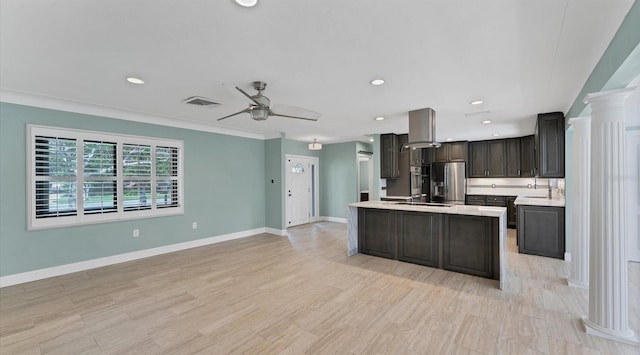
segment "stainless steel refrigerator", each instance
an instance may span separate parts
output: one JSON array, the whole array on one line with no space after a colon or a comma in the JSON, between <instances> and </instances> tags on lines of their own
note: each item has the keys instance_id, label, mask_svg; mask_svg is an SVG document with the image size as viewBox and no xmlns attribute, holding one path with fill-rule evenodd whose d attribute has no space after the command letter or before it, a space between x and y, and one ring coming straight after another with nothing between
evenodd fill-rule
<instances>
[{"instance_id":1,"label":"stainless steel refrigerator","mask_svg":"<svg viewBox=\"0 0 640 355\"><path fill-rule=\"evenodd\" d=\"M465 204L466 182L465 162L453 162L451 163L434 163L431 167L431 202L440 202L454 204Z\"/></svg>"}]
</instances>

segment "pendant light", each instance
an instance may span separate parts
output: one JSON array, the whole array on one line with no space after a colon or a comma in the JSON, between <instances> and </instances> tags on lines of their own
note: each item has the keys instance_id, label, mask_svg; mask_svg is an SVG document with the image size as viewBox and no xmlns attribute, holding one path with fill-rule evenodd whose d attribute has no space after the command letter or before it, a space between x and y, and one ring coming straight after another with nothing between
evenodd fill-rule
<instances>
[{"instance_id":1,"label":"pendant light","mask_svg":"<svg viewBox=\"0 0 640 355\"><path fill-rule=\"evenodd\" d=\"M321 150L322 148L322 144L318 143L316 138L314 138L313 141L313 143L310 143L308 146L309 150Z\"/></svg>"}]
</instances>

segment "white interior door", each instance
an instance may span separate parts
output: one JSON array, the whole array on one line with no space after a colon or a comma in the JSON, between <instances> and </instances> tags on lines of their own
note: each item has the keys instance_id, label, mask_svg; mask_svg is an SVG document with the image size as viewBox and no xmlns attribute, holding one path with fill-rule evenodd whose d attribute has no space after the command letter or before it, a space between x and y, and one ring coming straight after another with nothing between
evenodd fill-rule
<instances>
[{"instance_id":1,"label":"white interior door","mask_svg":"<svg viewBox=\"0 0 640 355\"><path fill-rule=\"evenodd\" d=\"M310 222L311 192L311 164L308 158L303 157L287 156L286 171L286 197L287 227L308 223Z\"/></svg>"}]
</instances>

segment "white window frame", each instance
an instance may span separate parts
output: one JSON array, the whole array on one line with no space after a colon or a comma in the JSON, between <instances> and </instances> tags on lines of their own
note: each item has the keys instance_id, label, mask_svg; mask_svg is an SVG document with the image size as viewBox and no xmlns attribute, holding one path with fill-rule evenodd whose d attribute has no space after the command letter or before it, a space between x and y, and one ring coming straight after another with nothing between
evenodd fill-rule
<instances>
[{"instance_id":1,"label":"white window frame","mask_svg":"<svg viewBox=\"0 0 640 355\"><path fill-rule=\"evenodd\" d=\"M127 220L184 214L184 189L183 182L184 160L183 141L158 138L127 135L103 132L34 125L27 125L27 226L27 230L32 230L111 222ZM76 197L77 203L77 214L72 216L64 216L45 218L36 218L36 175L35 144L36 136L67 138L76 140L77 152ZM84 140L116 142L117 188L117 212L98 214L84 214L82 194L84 180L83 167L84 156L83 152ZM123 144L138 144L151 146L151 209L145 210L124 210L123 182L126 178L123 173L123 163L122 148ZM156 173L156 146L165 147L173 147L178 149L178 168L177 172L178 192L177 206L157 208L156 201Z\"/></svg>"}]
</instances>

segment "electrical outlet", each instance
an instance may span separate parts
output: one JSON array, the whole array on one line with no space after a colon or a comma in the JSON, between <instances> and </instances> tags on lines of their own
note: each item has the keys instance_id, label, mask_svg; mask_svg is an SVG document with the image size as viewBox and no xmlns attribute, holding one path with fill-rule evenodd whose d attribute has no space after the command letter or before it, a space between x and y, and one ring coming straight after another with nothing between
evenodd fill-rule
<instances>
[{"instance_id":1,"label":"electrical outlet","mask_svg":"<svg viewBox=\"0 0 640 355\"><path fill-rule=\"evenodd\" d=\"M134 229L133 232L133 237L139 237L140 233L139 234L139 229Z\"/></svg>"},{"instance_id":2,"label":"electrical outlet","mask_svg":"<svg viewBox=\"0 0 640 355\"><path fill-rule=\"evenodd\" d=\"M197 222L193 222L192 225L192 229L197 229L198 227Z\"/></svg>"}]
</instances>

